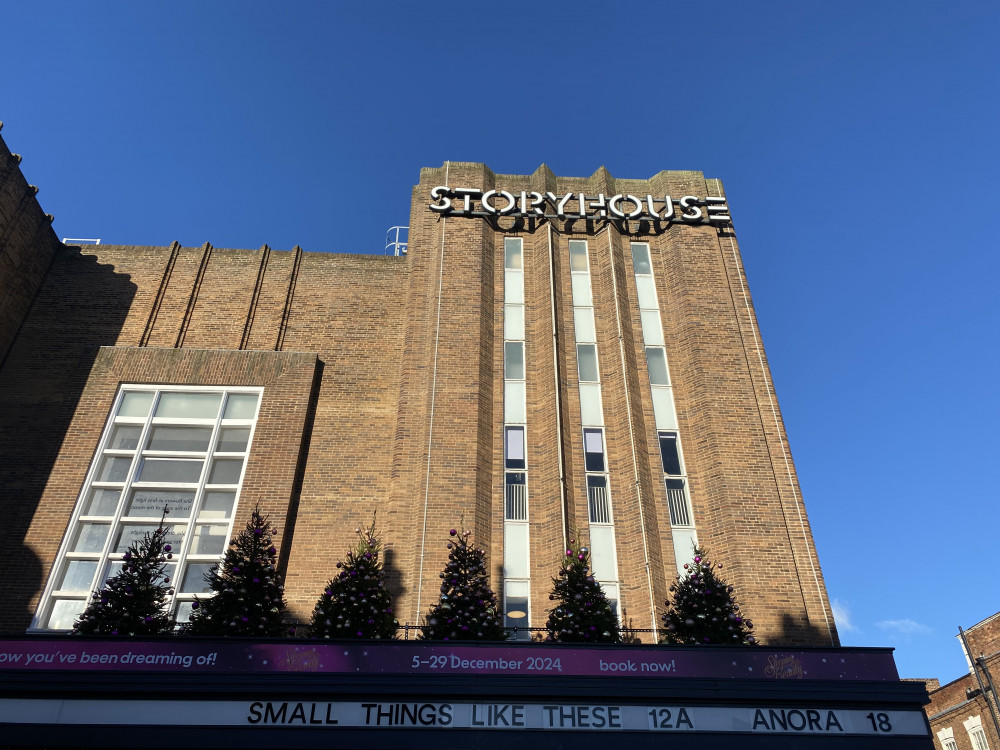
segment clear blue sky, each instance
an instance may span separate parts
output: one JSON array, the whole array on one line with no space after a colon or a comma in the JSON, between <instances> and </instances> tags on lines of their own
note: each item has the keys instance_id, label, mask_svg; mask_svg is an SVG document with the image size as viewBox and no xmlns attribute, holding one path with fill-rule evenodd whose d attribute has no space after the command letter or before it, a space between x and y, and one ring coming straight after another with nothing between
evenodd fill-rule
<instances>
[{"instance_id":1,"label":"clear blue sky","mask_svg":"<svg viewBox=\"0 0 1000 750\"><path fill-rule=\"evenodd\" d=\"M937 2L493 3L35 2L6 3L0 105L4 139L24 157L22 167L60 236L101 238L109 243L197 245L360 252L382 251L386 227L407 223L410 192L421 168L452 160L481 161L502 173L530 173L544 161L559 175L587 176L603 164L617 177L645 178L662 169L696 169L724 180L826 579L845 645L894 645L901 675L956 679L965 667L953 634L1000 610L998 329L1000 318L997 224L1000 114L1000 6L995 2Z\"/></svg>"}]
</instances>

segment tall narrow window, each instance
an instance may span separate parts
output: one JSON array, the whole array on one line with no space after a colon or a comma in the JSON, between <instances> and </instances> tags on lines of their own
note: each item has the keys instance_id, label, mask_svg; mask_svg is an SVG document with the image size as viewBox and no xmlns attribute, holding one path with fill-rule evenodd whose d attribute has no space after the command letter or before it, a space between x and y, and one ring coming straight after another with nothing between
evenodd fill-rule
<instances>
[{"instance_id":1,"label":"tall narrow window","mask_svg":"<svg viewBox=\"0 0 1000 750\"><path fill-rule=\"evenodd\" d=\"M529 547L527 462L526 458L527 384L527 369L525 345L524 251L523 240L517 237L505 237L504 242L504 432L504 479L503 488L504 544L503 590L505 622L512 629L513 637L520 640L529 638Z\"/></svg>"},{"instance_id":2,"label":"tall narrow window","mask_svg":"<svg viewBox=\"0 0 1000 750\"><path fill-rule=\"evenodd\" d=\"M167 603L180 622L186 620L195 594L208 593L202 575L221 559L229 537L260 400L260 389L135 386L123 386L105 431L32 627L37 629L68 630L85 607L92 591L123 567L122 558L129 546L157 527L165 507L169 507L167 543L171 544L173 557L166 570L175 592Z\"/></svg>"}]
</instances>

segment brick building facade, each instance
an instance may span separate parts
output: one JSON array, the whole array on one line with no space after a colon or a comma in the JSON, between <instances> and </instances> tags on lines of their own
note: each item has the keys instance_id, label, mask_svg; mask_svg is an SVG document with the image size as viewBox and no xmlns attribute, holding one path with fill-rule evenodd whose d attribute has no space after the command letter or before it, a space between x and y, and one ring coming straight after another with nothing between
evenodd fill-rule
<instances>
[{"instance_id":1,"label":"brick building facade","mask_svg":"<svg viewBox=\"0 0 1000 750\"><path fill-rule=\"evenodd\" d=\"M593 549L595 573L633 627L655 629L671 581L696 540L720 561L763 642L836 647L838 639L721 183L698 172L663 171L648 180L623 180L599 170L589 178L559 178L543 166L531 175L498 175L481 164L451 162L422 172L413 193L408 255L393 257L202 247L67 246L60 243L14 158L0 140L0 472L4 525L0 564L5 571L0 632L64 628L130 540L152 524L156 502L171 502L179 562L175 607L182 617L204 571L257 503L276 523L291 615L303 622L359 527L377 511L400 622L417 623L437 598L448 529L463 523L487 550L511 626L544 627L552 578L568 535L580 536Z\"/></svg>"},{"instance_id":2,"label":"brick building facade","mask_svg":"<svg viewBox=\"0 0 1000 750\"><path fill-rule=\"evenodd\" d=\"M931 702L924 707L935 743L940 750L987 750L1000 747L1000 733L995 722L1000 713L1000 704L997 700L994 679L1000 677L1000 612L963 631L968 648L960 641L970 672L942 686L935 679L927 684Z\"/></svg>"}]
</instances>

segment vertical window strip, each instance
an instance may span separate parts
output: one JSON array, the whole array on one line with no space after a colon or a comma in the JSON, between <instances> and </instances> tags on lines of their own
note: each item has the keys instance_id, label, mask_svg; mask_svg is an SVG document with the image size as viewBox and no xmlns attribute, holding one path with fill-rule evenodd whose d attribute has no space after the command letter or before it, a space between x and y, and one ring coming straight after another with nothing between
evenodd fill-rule
<instances>
[{"instance_id":1,"label":"vertical window strip","mask_svg":"<svg viewBox=\"0 0 1000 750\"><path fill-rule=\"evenodd\" d=\"M591 556L594 573L606 594L618 607L617 557L615 548L612 505L609 490L598 352L589 261L589 248L586 240L568 240L580 401L584 443L585 477L586 484Z\"/></svg>"},{"instance_id":2,"label":"vertical window strip","mask_svg":"<svg viewBox=\"0 0 1000 750\"><path fill-rule=\"evenodd\" d=\"M504 472L504 572L503 595L505 624L511 631L515 640L530 640L530 614L529 543L526 444L526 356L524 316L525 308L523 269L523 239L515 237L504 237L504 252Z\"/></svg>"},{"instance_id":3,"label":"vertical window strip","mask_svg":"<svg viewBox=\"0 0 1000 750\"><path fill-rule=\"evenodd\" d=\"M691 551L687 548L694 540L694 522L687 490L687 478L684 470L671 385L649 244L632 242L631 249L642 333L653 406L670 521L673 530L675 553L679 570Z\"/></svg>"}]
</instances>

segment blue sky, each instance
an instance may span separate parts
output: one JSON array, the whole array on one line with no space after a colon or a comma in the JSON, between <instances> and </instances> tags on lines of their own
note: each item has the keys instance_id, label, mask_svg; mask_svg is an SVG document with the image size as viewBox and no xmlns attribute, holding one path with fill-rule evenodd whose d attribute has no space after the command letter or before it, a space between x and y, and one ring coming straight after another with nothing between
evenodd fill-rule
<instances>
[{"instance_id":1,"label":"blue sky","mask_svg":"<svg viewBox=\"0 0 1000 750\"><path fill-rule=\"evenodd\" d=\"M645 178L663 169L696 169L724 181L827 584L845 645L894 645L901 675L956 679L965 667L954 633L1000 610L997 471L1000 404L997 392L1000 263L997 246L1000 7L995 2L683 3L471 3L53 2L6 4L0 111L5 138L63 237L99 237L108 243L291 248L319 251L380 252L387 227L408 222L410 192L422 166L440 166L444 160L483 161L499 173L530 173L544 161L559 175L587 176L603 164L618 177Z\"/></svg>"}]
</instances>

